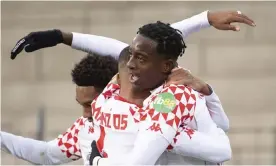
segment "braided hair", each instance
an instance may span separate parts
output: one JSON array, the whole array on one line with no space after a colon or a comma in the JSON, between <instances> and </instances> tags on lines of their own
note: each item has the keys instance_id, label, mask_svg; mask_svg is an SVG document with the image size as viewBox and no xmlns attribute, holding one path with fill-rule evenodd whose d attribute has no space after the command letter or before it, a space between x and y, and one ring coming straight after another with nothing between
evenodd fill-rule
<instances>
[{"instance_id":1,"label":"braided hair","mask_svg":"<svg viewBox=\"0 0 276 166\"><path fill-rule=\"evenodd\" d=\"M178 58L184 54L186 46L184 41L182 35L181 31L178 30L171 27L170 24L166 24L160 21L155 22L157 23L153 23L147 24L145 25L140 28L139 29L137 33L145 37L147 37L157 42L157 52L163 56L167 59L173 59L177 60Z\"/></svg>"}]
</instances>

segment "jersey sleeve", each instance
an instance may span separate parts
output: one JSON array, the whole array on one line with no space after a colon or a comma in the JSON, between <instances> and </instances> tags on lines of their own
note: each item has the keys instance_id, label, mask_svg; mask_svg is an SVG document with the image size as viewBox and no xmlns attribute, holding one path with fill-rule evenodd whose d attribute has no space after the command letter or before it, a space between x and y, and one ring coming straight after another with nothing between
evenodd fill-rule
<instances>
[{"instance_id":1,"label":"jersey sleeve","mask_svg":"<svg viewBox=\"0 0 276 166\"><path fill-rule=\"evenodd\" d=\"M128 46L129 45L125 43L118 40L106 37L94 35L86 34L84 34L73 32L73 38L71 46L72 48L86 52L95 53L99 55L106 56L111 56L115 58L116 59L118 59L121 52L124 48Z\"/></svg>"},{"instance_id":2,"label":"jersey sleeve","mask_svg":"<svg viewBox=\"0 0 276 166\"><path fill-rule=\"evenodd\" d=\"M79 149L78 144L76 129L80 124L82 119L81 118L76 121L72 127L68 129L66 133L53 140L48 142L36 140L30 138L26 138L1 131L1 150L11 154L14 156L34 164L54 165L67 163L72 161L81 158Z\"/></svg>"},{"instance_id":3,"label":"jersey sleeve","mask_svg":"<svg viewBox=\"0 0 276 166\"><path fill-rule=\"evenodd\" d=\"M165 124L171 128L176 132L180 126L181 125L187 126L186 125L193 120L196 104L196 96L197 92L190 88L183 85L177 85L171 84L171 85L165 88L159 93L157 95L153 96L147 110L147 115L150 117L146 117L150 119L154 122L152 123L157 122Z\"/></svg>"},{"instance_id":4,"label":"jersey sleeve","mask_svg":"<svg viewBox=\"0 0 276 166\"><path fill-rule=\"evenodd\" d=\"M229 139L228 138L224 131L219 128L217 129L218 131L208 135L194 130L186 127L180 127L172 143L169 147L170 151L177 154L184 156L196 158L201 160L206 161L213 163L221 163L230 160L231 158L232 153Z\"/></svg>"},{"instance_id":5,"label":"jersey sleeve","mask_svg":"<svg viewBox=\"0 0 276 166\"><path fill-rule=\"evenodd\" d=\"M171 26L176 29L180 30L184 39L188 37L191 34L195 32L197 32L202 29L210 27L210 25L208 19L208 10L197 15L191 17L187 19L183 20L179 22L173 23Z\"/></svg>"},{"instance_id":6,"label":"jersey sleeve","mask_svg":"<svg viewBox=\"0 0 276 166\"><path fill-rule=\"evenodd\" d=\"M218 127L222 129L226 132L229 130L229 120L223 108L220 100L216 93L213 90L213 93L211 95L207 96L205 96L207 106L212 119L214 121Z\"/></svg>"}]
</instances>

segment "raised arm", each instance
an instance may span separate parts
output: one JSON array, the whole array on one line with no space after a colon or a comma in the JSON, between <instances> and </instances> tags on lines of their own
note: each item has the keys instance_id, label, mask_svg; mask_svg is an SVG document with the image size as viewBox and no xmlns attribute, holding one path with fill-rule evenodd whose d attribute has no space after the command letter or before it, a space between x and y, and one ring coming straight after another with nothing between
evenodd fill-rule
<instances>
[{"instance_id":1,"label":"raised arm","mask_svg":"<svg viewBox=\"0 0 276 166\"><path fill-rule=\"evenodd\" d=\"M6 132L0 131L1 139L1 150L11 154L16 157L24 160L29 162L33 164L52 165L64 164L81 158L81 153L79 149L78 140L78 135L74 131L78 128L83 127L79 124L82 124L83 118L79 118L65 133L59 136L55 139L49 142L41 141L14 135ZM67 148L66 144L67 145L71 145L75 148Z\"/></svg>"},{"instance_id":2,"label":"raised arm","mask_svg":"<svg viewBox=\"0 0 276 166\"><path fill-rule=\"evenodd\" d=\"M114 39L101 37L101 36L92 35L75 33L67 33L56 29L57 30L53 30L33 32L19 40L14 47L11 52L11 59L15 59L15 58L24 48L26 52L32 52L43 48L56 46L58 44L62 43L71 46L73 48L88 52L104 53L100 55L111 55L117 58L124 45L126 46L126 44ZM250 25L254 25L253 21L244 15L242 14L237 14L237 12L206 12L208 11L202 13L185 20L172 24L173 27L180 30L183 34L184 39L190 34L198 31L203 28L209 27L211 23L211 25L216 28L222 30L236 30L235 27L237 26L230 25L230 23L237 22L244 23ZM96 43L98 47L94 47Z\"/></svg>"},{"instance_id":3,"label":"raised arm","mask_svg":"<svg viewBox=\"0 0 276 166\"><path fill-rule=\"evenodd\" d=\"M197 15L196 15L184 20L171 24L171 28L172 27L181 31L184 39L188 37L191 34L195 32L197 32L202 29L207 28L211 26L208 19L208 11L206 11L201 13Z\"/></svg>"}]
</instances>

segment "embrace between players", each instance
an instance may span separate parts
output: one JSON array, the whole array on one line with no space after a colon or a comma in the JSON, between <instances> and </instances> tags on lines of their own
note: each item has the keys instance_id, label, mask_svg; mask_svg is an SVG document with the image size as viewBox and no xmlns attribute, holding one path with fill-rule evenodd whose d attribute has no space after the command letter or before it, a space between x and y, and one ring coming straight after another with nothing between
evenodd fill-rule
<instances>
[{"instance_id":1,"label":"embrace between players","mask_svg":"<svg viewBox=\"0 0 276 166\"><path fill-rule=\"evenodd\" d=\"M225 133L229 127L229 122L218 97L208 84L193 76L189 70L184 69L177 65L177 59L184 54L186 47L183 39L192 33L211 25L217 29L239 31L239 27L230 24L234 22L244 23L251 26L255 26L253 21L239 11L227 12L212 12L206 11L198 15L171 25L159 22L143 25L138 31L130 46L115 39L100 36L76 33L67 33L57 30L33 32L18 41L11 53L11 58L14 59L24 48L27 53L43 48L55 46L61 43L68 45L75 49L90 53L78 63L72 71L72 79L76 86L76 99L83 107L83 116L76 120L72 127L56 139L46 142L25 138L1 131L1 149L6 151L20 158L35 164L63 164L81 158L85 161L83 165L201 165L222 163L231 159L231 148L229 140Z\"/></svg>"}]
</instances>

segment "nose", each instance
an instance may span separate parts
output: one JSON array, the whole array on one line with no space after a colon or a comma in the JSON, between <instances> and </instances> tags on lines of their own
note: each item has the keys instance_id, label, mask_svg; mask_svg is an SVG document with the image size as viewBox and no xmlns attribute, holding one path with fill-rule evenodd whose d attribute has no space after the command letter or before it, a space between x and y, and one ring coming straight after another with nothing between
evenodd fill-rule
<instances>
[{"instance_id":1,"label":"nose","mask_svg":"<svg viewBox=\"0 0 276 166\"><path fill-rule=\"evenodd\" d=\"M128 69L133 70L136 68L136 64L135 63L134 58L135 57L131 56L128 61L127 64Z\"/></svg>"}]
</instances>

